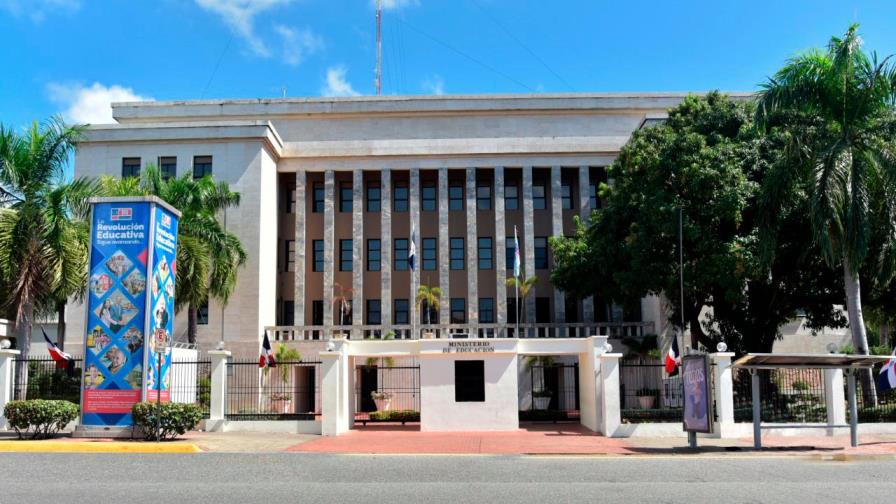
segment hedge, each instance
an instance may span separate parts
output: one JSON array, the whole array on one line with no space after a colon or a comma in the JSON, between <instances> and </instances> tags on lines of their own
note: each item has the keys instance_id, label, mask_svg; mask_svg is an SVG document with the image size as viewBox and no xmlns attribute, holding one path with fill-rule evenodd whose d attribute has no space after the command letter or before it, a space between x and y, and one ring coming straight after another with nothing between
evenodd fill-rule
<instances>
[{"instance_id":1,"label":"hedge","mask_svg":"<svg viewBox=\"0 0 896 504\"><path fill-rule=\"evenodd\" d=\"M33 400L13 401L7 404L4 409L4 414L9 424L16 432L20 440L24 439L25 435L30 435L30 439L43 439L51 437L77 418L79 411L78 405L64 400L47 400L35 399Z\"/></svg>"},{"instance_id":2,"label":"hedge","mask_svg":"<svg viewBox=\"0 0 896 504\"><path fill-rule=\"evenodd\" d=\"M385 410L383 411L375 411L370 413L370 421L379 422L420 422L420 414L418 411L408 410Z\"/></svg>"},{"instance_id":3,"label":"hedge","mask_svg":"<svg viewBox=\"0 0 896 504\"><path fill-rule=\"evenodd\" d=\"M140 427L146 440L171 440L195 428L203 417L202 407L194 404L174 403L162 403L160 408L156 403L142 402L134 405L132 409L132 414L135 426ZM161 409L160 434L157 432L156 420Z\"/></svg>"}]
</instances>

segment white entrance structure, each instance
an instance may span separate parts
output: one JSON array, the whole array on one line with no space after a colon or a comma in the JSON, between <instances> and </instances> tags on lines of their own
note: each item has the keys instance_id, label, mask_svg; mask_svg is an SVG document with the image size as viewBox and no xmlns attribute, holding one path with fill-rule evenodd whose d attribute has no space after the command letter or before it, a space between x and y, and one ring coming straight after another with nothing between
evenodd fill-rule
<instances>
[{"instance_id":1,"label":"white entrance structure","mask_svg":"<svg viewBox=\"0 0 896 504\"><path fill-rule=\"evenodd\" d=\"M619 408L619 353L613 353L605 335L585 338L479 339L368 340L334 339L320 355L322 363L322 395L321 427L323 435L341 435L352 427L354 419L354 370L356 363L371 357L417 357L420 365L420 426L422 431L503 431L519 429L518 374L519 356L535 355L552 356L576 356L579 361L579 396L581 424L591 430L609 436L617 435L620 423ZM484 394L480 400L458 400L458 381L466 378L456 374L467 366L457 365L459 361L481 361Z\"/></svg>"}]
</instances>

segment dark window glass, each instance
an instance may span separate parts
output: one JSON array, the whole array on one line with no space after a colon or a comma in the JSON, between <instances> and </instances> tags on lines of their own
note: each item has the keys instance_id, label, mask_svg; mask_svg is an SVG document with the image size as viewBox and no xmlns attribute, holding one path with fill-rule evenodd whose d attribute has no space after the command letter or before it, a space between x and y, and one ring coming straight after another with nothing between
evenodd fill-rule
<instances>
[{"instance_id":1,"label":"dark window glass","mask_svg":"<svg viewBox=\"0 0 896 504\"><path fill-rule=\"evenodd\" d=\"M421 205L422 211L435 211L437 208L437 186L430 184L422 186L421 199Z\"/></svg>"},{"instance_id":2,"label":"dark window glass","mask_svg":"<svg viewBox=\"0 0 896 504\"><path fill-rule=\"evenodd\" d=\"M212 156L195 156L193 162L193 178L198 179L212 175Z\"/></svg>"},{"instance_id":3,"label":"dark window glass","mask_svg":"<svg viewBox=\"0 0 896 504\"><path fill-rule=\"evenodd\" d=\"M295 271L295 240L286 240L285 243L284 253L284 257L285 271L290 272Z\"/></svg>"},{"instance_id":4,"label":"dark window glass","mask_svg":"<svg viewBox=\"0 0 896 504\"><path fill-rule=\"evenodd\" d=\"M574 299L570 296L565 297L565 322L570 323L579 323L578 308L579 304L578 300Z\"/></svg>"},{"instance_id":5,"label":"dark window glass","mask_svg":"<svg viewBox=\"0 0 896 504\"><path fill-rule=\"evenodd\" d=\"M477 244L478 256L478 266L480 270L487 270L493 268L493 256L492 237L480 237Z\"/></svg>"},{"instance_id":6,"label":"dark window glass","mask_svg":"<svg viewBox=\"0 0 896 504\"><path fill-rule=\"evenodd\" d=\"M535 269L548 269L548 255L547 238L543 237L536 237L534 240L534 263Z\"/></svg>"},{"instance_id":7,"label":"dark window glass","mask_svg":"<svg viewBox=\"0 0 896 504\"><path fill-rule=\"evenodd\" d=\"M450 323L456 324L458 323L466 323L466 307L464 298L450 298Z\"/></svg>"},{"instance_id":8,"label":"dark window glass","mask_svg":"<svg viewBox=\"0 0 896 504\"><path fill-rule=\"evenodd\" d=\"M423 238L422 243L422 269L431 271L437 269L437 238Z\"/></svg>"},{"instance_id":9,"label":"dark window glass","mask_svg":"<svg viewBox=\"0 0 896 504\"><path fill-rule=\"evenodd\" d=\"M507 236L505 242L506 246L505 249L505 266L507 270L508 275L512 275L513 271L515 256L515 245L513 236ZM522 259L522 253L521 256Z\"/></svg>"},{"instance_id":10,"label":"dark window glass","mask_svg":"<svg viewBox=\"0 0 896 504\"><path fill-rule=\"evenodd\" d=\"M141 158L123 158L122 163L122 178L133 177L138 177L140 172Z\"/></svg>"},{"instance_id":11,"label":"dark window glass","mask_svg":"<svg viewBox=\"0 0 896 504\"><path fill-rule=\"evenodd\" d=\"M533 210L542 210L546 209L546 205L545 186L541 185L533 185L532 189L533 199Z\"/></svg>"},{"instance_id":12,"label":"dark window glass","mask_svg":"<svg viewBox=\"0 0 896 504\"><path fill-rule=\"evenodd\" d=\"M368 299L366 302L366 310L365 314L367 319L366 322L367 325L378 325L382 323L381 316L381 300L377 299Z\"/></svg>"},{"instance_id":13,"label":"dark window glass","mask_svg":"<svg viewBox=\"0 0 896 504\"><path fill-rule=\"evenodd\" d=\"M464 238L450 238L450 269L455 270L463 270L465 261Z\"/></svg>"},{"instance_id":14,"label":"dark window glass","mask_svg":"<svg viewBox=\"0 0 896 504\"><path fill-rule=\"evenodd\" d=\"M409 324L409 303L407 299L395 299L393 307L394 319L394 324L400 324L404 325Z\"/></svg>"},{"instance_id":15,"label":"dark window glass","mask_svg":"<svg viewBox=\"0 0 896 504\"><path fill-rule=\"evenodd\" d=\"M461 185L450 185L449 188L449 211L460 211L464 210L464 187Z\"/></svg>"},{"instance_id":16,"label":"dark window glass","mask_svg":"<svg viewBox=\"0 0 896 504\"><path fill-rule=\"evenodd\" d=\"M319 183L315 183L312 190L313 194L313 199L312 212L316 213L320 213L324 212L325 206L325 188L323 184Z\"/></svg>"},{"instance_id":17,"label":"dark window glass","mask_svg":"<svg viewBox=\"0 0 896 504\"><path fill-rule=\"evenodd\" d=\"M284 205L286 213L290 214L295 213L296 197L296 190L293 186L293 188L286 187L284 191Z\"/></svg>"},{"instance_id":18,"label":"dark window glass","mask_svg":"<svg viewBox=\"0 0 896 504\"><path fill-rule=\"evenodd\" d=\"M505 189L505 210L519 210L519 191L518 186L514 185L506 185L504 189Z\"/></svg>"},{"instance_id":19,"label":"dark window glass","mask_svg":"<svg viewBox=\"0 0 896 504\"><path fill-rule=\"evenodd\" d=\"M352 212L353 195L353 191L351 183L344 183L340 185L340 191L339 212Z\"/></svg>"},{"instance_id":20,"label":"dark window glass","mask_svg":"<svg viewBox=\"0 0 896 504\"><path fill-rule=\"evenodd\" d=\"M409 267L408 263L409 243L409 239L394 239L394 267L395 271L406 271Z\"/></svg>"},{"instance_id":21,"label":"dark window glass","mask_svg":"<svg viewBox=\"0 0 896 504\"><path fill-rule=\"evenodd\" d=\"M198 306L197 313L197 325L209 325L209 310L208 301L206 301Z\"/></svg>"},{"instance_id":22,"label":"dark window glass","mask_svg":"<svg viewBox=\"0 0 896 504\"><path fill-rule=\"evenodd\" d=\"M493 323L495 322L494 307L494 298L479 298L479 322L487 324Z\"/></svg>"},{"instance_id":23,"label":"dark window glass","mask_svg":"<svg viewBox=\"0 0 896 504\"><path fill-rule=\"evenodd\" d=\"M561 208L564 210L569 210L574 209L572 185L568 182L566 182L561 185Z\"/></svg>"},{"instance_id":24,"label":"dark window glass","mask_svg":"<svg viewBox=\"0 0 896 504\"><path fill-rule=\"evenodd\" d=\"M597 197L597 185L593 183L589 185L589 209L593 210L599 208L599 201Z\"/></svg>"},{"instance_id":25,"label":"dark window glass","mask_svg":"<svg viewBox=\"0 0 896 504\"><path fill-rule=\"evenodd\" d=\"M394 188L393 199L393 210L396 212L408 212L409 196L408 187L405 185L400 185L396 184Z\"/></svg>"},{"instance_id":26,"label":"dark window glass","mask_svg":"<svg viewBox=\"0 0 896 504\"><path fill-rule=\"evenodd\" d=\"M159 157L159 168L163 179L168 179L176 177L176 157Z\"/></svg>"},{"instance_id":27,"label":"dark window glass","mask_svg":"<svg viewBox=\"0 0 896 504\"><path fill-rule=\"evenodd\" d=\"M279 318L278 325L285 326L290 326L294 325L294 301L283 301Z\"/></svg>"},{"instance_id":28,"label":"dark window glass","mask_svg":"<svg viewBox=\"0 0 896 504\"><path fill-rule=\"evenodd\" d=\"M370 183L367 187L367 195L366 208L368 212L381 212L381 189L378 183Z\"/></svg>"},{"instance_id":29,"label":"dark window glass","mask_svg":"<svg viewBox=\"0 0 896 504\"><path fill-rule=\"evenodd\" d=\"M353 249L353 241L349 239L350 240L340 240L340 271L352 271Z\"/></svg>"},{"instance_id":30,"label":"dark window glass","mask_svg":"<svg viewBox=\"0 0 896 504\"><path fill-rule=\"evenodd\" d=\"M313 240L313 252L312 250L313 267L312 271L317 272L322 272L324 269L324 240Z\"/></svg>"},{"instance_id":31,"label":"dark window glass","mask_svg":"<svg viewBox=\"0 0 896 504\"><path fill-rule=\"evenodd\" d=\"M455 360L455 402L485 402L484 360Z\"/></svg>"},{"instance_id":32,"label":"dark window glass","mask_svg":"<svg viewBox=\"0 0 896 504\"><path fill-rule=\"evenodd\" d=\"M312 325L317 326L323 326L323 300L312 300Z\"/></svg>"},{"instance_id":33,"label":"dark window glass","mask_svg":"<svg viewBox=\"0 0 896 504\"><path fill-rule=\"evenodd\" d=\"M507 303L507 320L508 324L516 324L517 320L517 307L516 298L508 296Z\"/></svg>"},{"instance_id":34,"label":"dark window glass","mask_svg":"<svg viewBox=\"0 0 896 504\"><path fill-rule=\"evenodd\" d=\"M487 185L479 185L476 189L477 210L491 210L491 186Z\"/></svg>"},{"instance_id":35,"label":"dark window glass","mask_svg":"<svg viewBox=\"0 0 896 504\"><path fill-rule=\"evenodd\" d=\"M536 323L550 323L550 298L546 297L537 297L535 301L536 315Z\"/></svg>"},{"instance_id":36,"label":"dark window glass","mask_svg":"<svg viewBox=\"0 0 896 504\"><path fill-rule=\"evenodd\" d=\"M381 243L379 239L367 239L367 271L381 271Z\"/></svg>"}]
</instances>

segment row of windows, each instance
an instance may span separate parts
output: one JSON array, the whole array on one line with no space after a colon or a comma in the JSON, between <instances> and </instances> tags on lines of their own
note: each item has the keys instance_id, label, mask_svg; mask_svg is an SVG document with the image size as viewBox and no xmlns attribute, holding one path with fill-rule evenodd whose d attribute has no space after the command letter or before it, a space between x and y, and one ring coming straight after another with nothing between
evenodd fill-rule
<instances>
[{"instance_id":1,"label":"row of windows","mask_svg":"<svg viewBox=\"0 0 896 504\"><path fill-rule=\"evenodd\" d=\"M465 239L460 237L450 238L449 247L449 268L453 270L465 270L466 259ZM478 270L494 269L493 240L490 236L477 238ZM422 238L422 270L433 271L437 270L438 254L436 238ZM394 251L393 270L406 272L409 268L409 239L394 239ZM367 239L367 271L381 271L381 252L382 248L380 239ZM534 267L539 270L548 269L549 263L547 237L536 237L534 241ZM353 239L339 240L339 271L353 271ZM312 240L312 272L324 272L324 240ZM287 240L285 247L285 271L294 271L295 261L295 240ZM505 259L505 267L509 270L514 267L515 252L513 236L508 236L506 240Z\"/></svg>"},{"instance_id":2,"label":"row of windows","mask_svg":"<svg viewBox=\"0 0 896 504\"><path fill-rule=\"evenodd\" d=\"M410 303L408 299L393 299L393 324L405 325L410 323ZM380 299L366 299L365 304L365 325L378 325L382 323L382 308ZM451 298L449 301L450 317L450 323L466 323L466 298ZM493 298L479 298L479 323L495 323L495 304ZM347 300L341 313L339 307L334 313L334 321L339 324L348 325L353 323L352 300ZM313 300L312 305L312 318L311 325L319 326L324 325L323 300ZM438 307L428 307L424 305L421 310L421 314L423 323L438 323ZM292 302L288 302L288 307L284 305L284 310L291 310L293 306Z\"/></svg>"},{"instance_id":3,"label":"row of windows","mask_svg":"<svg viewBox=\"0 0 896 504\"><path fill-rule=\"evenodd\" d=\"M212 175L212 156L194 156L193 161L193 178L198 179L203 177ZM141 157L127 157L122 159L122 169L121 174L122 178L133 177L139 176L142 162ZM172 156L158 157L158 166L164 178L171 178L177 176L177 158ZM294 192L293 194L293 207L294 205Z\"/></svg>"}]
</instances>

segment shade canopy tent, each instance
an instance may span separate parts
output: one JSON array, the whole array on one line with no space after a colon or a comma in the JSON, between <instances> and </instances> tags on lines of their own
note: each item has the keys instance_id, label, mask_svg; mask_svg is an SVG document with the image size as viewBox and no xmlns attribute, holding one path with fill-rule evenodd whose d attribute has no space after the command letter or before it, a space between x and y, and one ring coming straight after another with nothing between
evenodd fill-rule
<instances>
[{"instance_id":1,"label":"shade canopy tent","mask_svg":"<svg viewBox=\"0 0 896 504\"><path fill-rule=\"evenodd\" d=\"M848 384L847 388L849 411L849 424L830 424L822 426L802 424L788 425L788 427L809 428L823 428L850 427L851 444L854 448L858 443L857 431L856 374L858 370L871 368L874 364L890 360L890 356L832 354L782 354L752 353L743 356L734 363L732 367L748 369L751 373L754 443L756 449L761 448L761 400L759 376L757 371L762 370L787 369L842 369L847 376Z\"/></svg>"}]
</instances>

